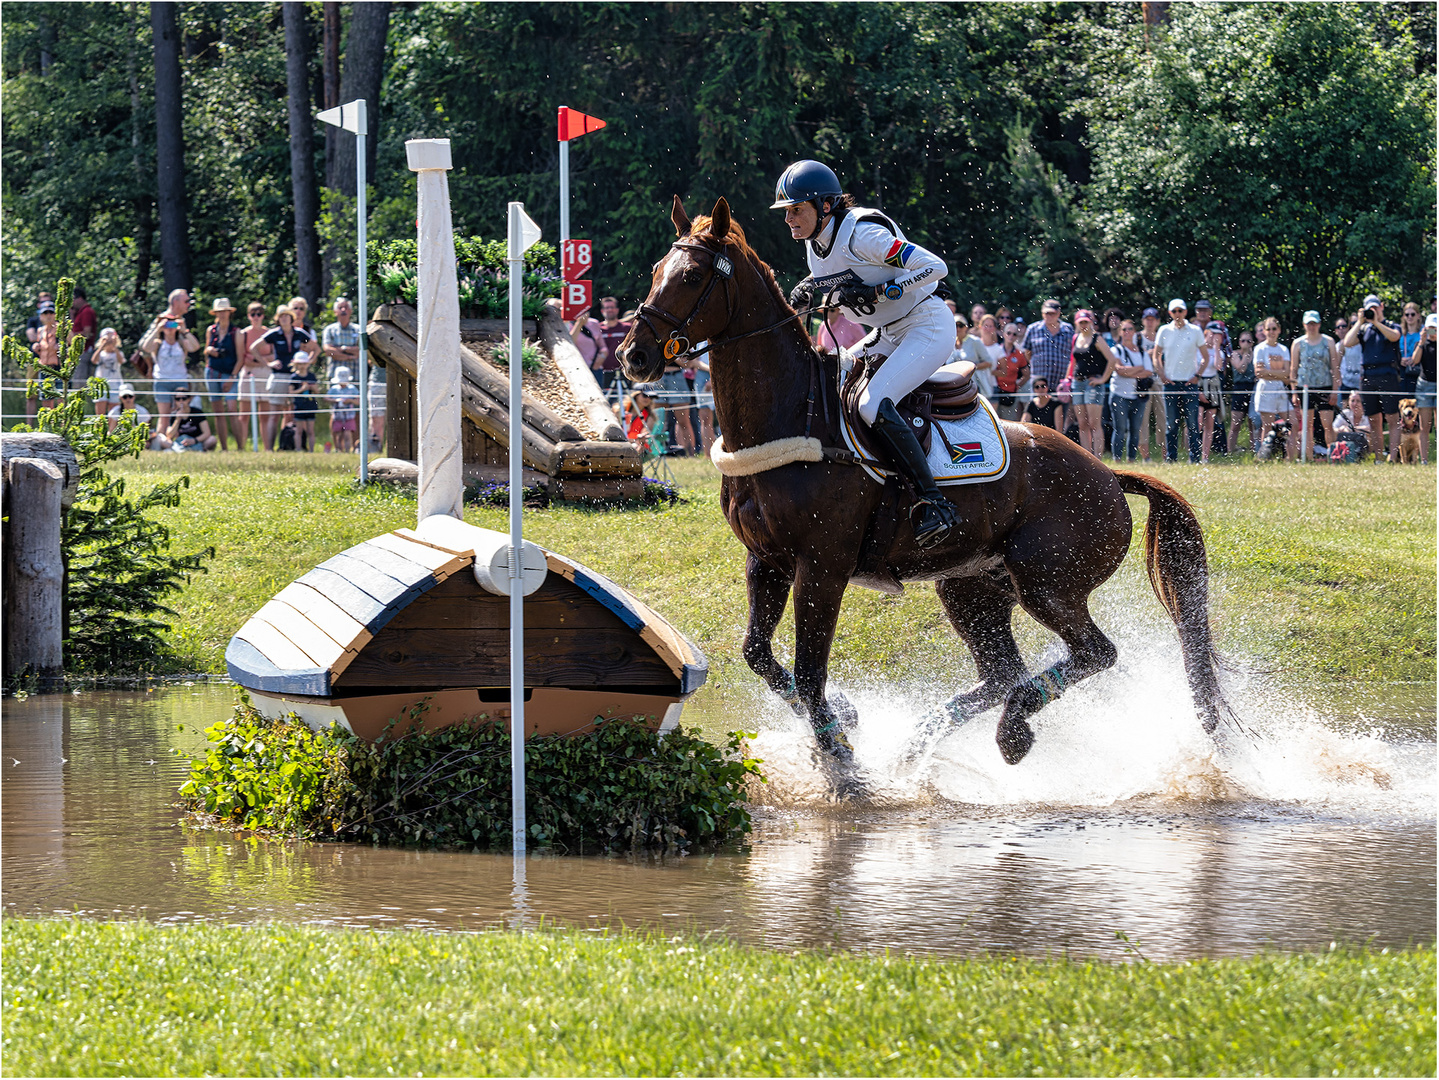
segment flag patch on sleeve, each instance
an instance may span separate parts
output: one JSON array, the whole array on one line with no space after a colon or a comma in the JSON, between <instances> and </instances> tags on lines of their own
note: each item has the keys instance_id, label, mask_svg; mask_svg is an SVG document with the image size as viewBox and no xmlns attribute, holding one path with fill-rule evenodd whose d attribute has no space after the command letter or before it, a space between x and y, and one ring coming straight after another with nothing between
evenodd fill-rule
<instances>
[{"instance_id":1,"label":"flag patch on sleeve","mask_svg":"<svg viewBox=\"0 0 1439 1080\"><path fill-rule=\"evenodd\" d=\"M914 245L895 238L885 259L885 263L897 268L903 268L914 249Z\"/></svg>"}]
</instances>

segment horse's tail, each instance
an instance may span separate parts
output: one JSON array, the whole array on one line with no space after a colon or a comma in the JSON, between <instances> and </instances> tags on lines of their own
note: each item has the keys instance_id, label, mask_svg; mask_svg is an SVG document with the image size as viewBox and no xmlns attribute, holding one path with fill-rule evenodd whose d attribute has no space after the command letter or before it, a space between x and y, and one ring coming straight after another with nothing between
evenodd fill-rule
<instances>
[{"instance_id":1,"label":"horse's tail","mask_svg":"<svg viewBox=\"0 0 1439 1080\"><path fill-rule=\"evenodd\" d=\"M1207 558L1201 527L1191 505L1171 486L1142 474L1115 470L1123 492L1148 498L1150 506L1145 537L1145 553L1148 575L1154 592L1178 628L1188 681L1205 730L1212 733L1221 715L1233 716L1222 695L1217 672L1222 663L1213 644L1208 614L1208 577Z\"/></svg>"}]
</instances>

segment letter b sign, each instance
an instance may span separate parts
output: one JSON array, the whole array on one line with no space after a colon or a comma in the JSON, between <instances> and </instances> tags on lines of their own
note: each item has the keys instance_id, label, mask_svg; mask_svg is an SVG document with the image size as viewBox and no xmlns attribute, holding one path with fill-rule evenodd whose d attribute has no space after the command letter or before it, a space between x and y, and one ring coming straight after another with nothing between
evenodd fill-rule
<instances>
[{"instance_id":1,"label":"letter b sign","mask_svg":"<svg viewBox=\"0 0 1439 1080\"><path fill-rule=\"evenodd\" d=\"M587 314L592 305L593 287L589 279L572 282L566 282L562 285L563 317L566 321L571 321L583 314Z\"/></svg>"}]
</instances>

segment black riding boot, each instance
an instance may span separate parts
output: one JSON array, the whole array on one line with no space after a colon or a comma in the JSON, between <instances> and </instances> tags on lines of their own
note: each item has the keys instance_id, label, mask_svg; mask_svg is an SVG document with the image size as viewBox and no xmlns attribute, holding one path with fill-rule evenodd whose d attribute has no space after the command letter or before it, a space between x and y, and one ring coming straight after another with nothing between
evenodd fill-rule
<instances>
[{"instance_id":1,"label":"black riding boot","mask_svg":"<svg viewBox=\"0 0 1439 1080\"><path fill-rule=\"evenodd\" d=\"M914 527L916 543L922 549L937 545L945 539L958 522L954 508L944 497L934 480L918 438L901 417L891 399L885 398L881 402L876 419L871 428L885 447L891 462L912 482L920 497L920 516Z\"/></svg>"}]
</instances>

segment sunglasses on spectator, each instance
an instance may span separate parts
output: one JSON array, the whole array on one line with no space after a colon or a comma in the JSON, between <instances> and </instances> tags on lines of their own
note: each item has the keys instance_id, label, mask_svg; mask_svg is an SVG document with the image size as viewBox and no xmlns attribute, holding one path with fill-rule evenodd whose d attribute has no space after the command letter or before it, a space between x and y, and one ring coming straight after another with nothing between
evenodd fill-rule
<instances>
[{"instance_id":1,"label":"sunglasses on spectator","mask_svg":"<svg viewBox=\"0 0 1439 1080\"><path fill-rule=\"evenodd\" d=\"M120 400L134 400L134 395L132 394L120 395Z\"/></svg>"}]
</instances>

